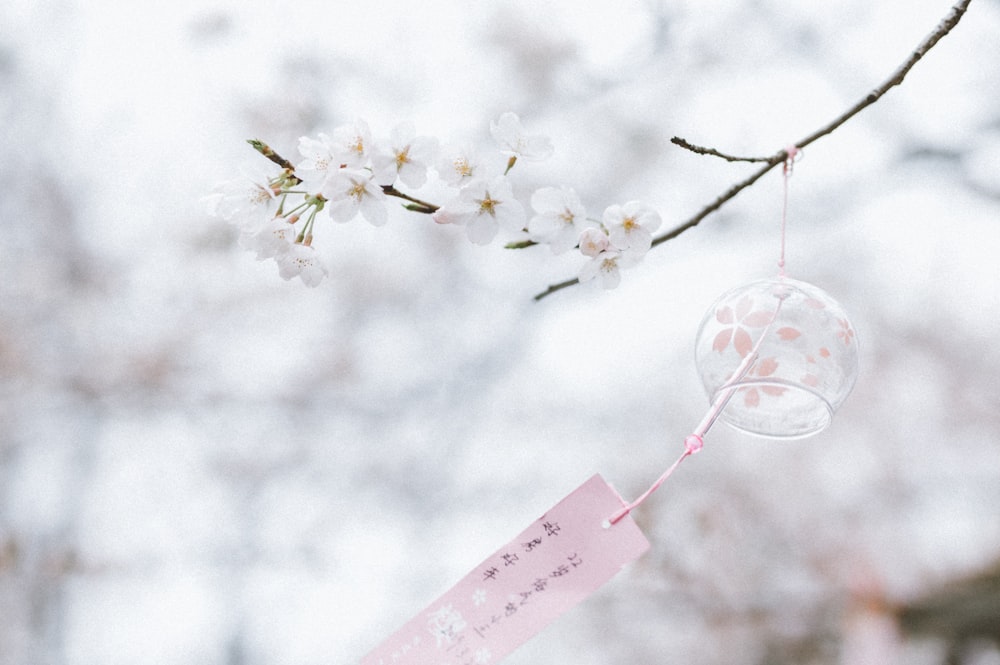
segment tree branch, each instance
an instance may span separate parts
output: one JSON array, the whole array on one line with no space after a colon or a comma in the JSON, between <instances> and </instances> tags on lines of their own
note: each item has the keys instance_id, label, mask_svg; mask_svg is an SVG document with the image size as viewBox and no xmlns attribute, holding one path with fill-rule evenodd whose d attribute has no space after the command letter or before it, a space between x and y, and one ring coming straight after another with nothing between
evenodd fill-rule
<instances>
[{"instance_id":1,"label":"tree branch","mask_svg":"<svg viewBox=\"0 0 1000 665\"><path fill-rule=\"evenodd\" d=\"M729 155L712 148L705 147L694 145L682 138L676 136L671 139L671 143L683 148L699 154L715 156L730 162L769 162L771 157L742 157Z\"/></svg>"},{"instance_id":2,"label":"tree branch","mask_svg":"<svg viewBox=\"0 0 1000 665\"><path fill-rule=\"evenodd\" d=\"M549 295L556 292L579 283L579 278L573 278L562 282L550 285L546 290L537 294L532 298L536 301L539 301Z\"/></svg>"},{"instance_id":3,"label":"tree branch","mask_svg":"<svg viewBox=\"0 0 1000 665\"><path fill-rule=\"evenodd\" d=\"M958 24L972 0L959 0L937 26L916 48L888 79L835 119L794 144L795 148L802 148L831 133L864 109L876 102L892 88L901 84L913 66ZM678 236L697 225L706 217L720 208L744 189L752 185L775 166L784 162L788 155L787 150L783 150L768 158L755 158L735 157L713 149L693 145L676 136L671 142L695 153L719 157L731 162L766 162L763 166L744 180L733 185L692 217L671 230L654 238L653 246L659 245ZM544 291L535 296L536 301L577 283L577 278L551 285Z\"/></svg>"}]
</instances>

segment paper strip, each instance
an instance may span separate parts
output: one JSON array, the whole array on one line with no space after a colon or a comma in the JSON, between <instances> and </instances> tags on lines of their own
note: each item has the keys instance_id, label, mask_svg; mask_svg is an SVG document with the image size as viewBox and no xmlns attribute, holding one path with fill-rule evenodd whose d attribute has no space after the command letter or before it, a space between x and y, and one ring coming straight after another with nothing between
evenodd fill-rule
<instances>
[{"instance_id":1,"label":"paper strip","mask_svg":"<svg viewBox=\"0 0 1000 665\"><path fill-rule=\"evenodd\" d=\"M649 549L649 543L629 515L607 529L602 524L625 504L620 497L599 475L595 475L474 569L467 576L360 661L362 665L494 665L566 611L575 606Z\"/></svg>"}]
</instances>

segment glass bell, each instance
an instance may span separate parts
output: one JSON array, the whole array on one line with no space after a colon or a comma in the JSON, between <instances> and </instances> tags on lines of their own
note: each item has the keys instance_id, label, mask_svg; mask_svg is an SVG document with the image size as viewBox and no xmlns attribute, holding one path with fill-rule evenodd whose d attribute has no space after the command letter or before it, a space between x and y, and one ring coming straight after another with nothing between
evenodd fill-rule
<instances>
[{"instance_id":1,"label":"glass bell","mask_svg":"<svg viewBox=\"0 0 1000 665\"><path fill-rule=\"evenodd\" d=\"M801 281L779 277L757 281L733 289L721 296L707 312L698 330L696 345L696 365L703 384L722 421L741 431L773 438L795 438L809 436L824 429L852 389L858 373L859 349L854 329L841 306L821 289Z\"/></svg>"}]
</instances>

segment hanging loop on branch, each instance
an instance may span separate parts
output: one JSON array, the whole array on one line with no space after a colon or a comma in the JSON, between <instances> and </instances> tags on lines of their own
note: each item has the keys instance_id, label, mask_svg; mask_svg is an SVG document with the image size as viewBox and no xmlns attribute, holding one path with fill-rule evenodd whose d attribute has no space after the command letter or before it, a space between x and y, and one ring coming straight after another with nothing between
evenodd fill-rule
<instances>
[{"instance_id":1,"label":"hanging loop on branch","mask_svg":"<svg viewBox=\"0 0 1000 665\"><path fill-rule=\"evenodd\" d=\"M787 177L792 175L793 167L794 163L799 160L804 156L804 152L794 144L791 144L784 149L786 156L783 165L783 174Z\"/></svg>"}]
</instances>

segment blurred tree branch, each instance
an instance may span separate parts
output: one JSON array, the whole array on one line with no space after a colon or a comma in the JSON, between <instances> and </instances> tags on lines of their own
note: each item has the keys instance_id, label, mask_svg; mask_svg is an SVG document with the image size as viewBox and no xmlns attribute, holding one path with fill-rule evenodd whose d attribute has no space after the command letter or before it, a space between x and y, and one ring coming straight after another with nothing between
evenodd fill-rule
<instances>
[{"instance_id":1,"label":"blurred tree branch","mask_svg":"<svg viewBox=\"0 0 1000 665\"><path fill-rule=\"evenodd\" d=\"M794 147L800 149L831 133L867 107L875 103L892 88L901 84L913 66L958 24L972 0L959 0L931 33L925 37L905 61L879 86L835 119L806 137L794 143ZM673 137L671 142L694 153L718 157L731 162L763 162L763 166L746 178L732 186L686 221L655 238L652 243L654 247L679 236L684 232L696 226L706 217L720 208L743 190L752 185L773 168L787 159L790 146L768 157L739 157L726 154L715 149L694 145L679 137ZM579 282L575 278L550 285L547 289L533 297L536 301Z\"/></svg>"}]
</instances>

